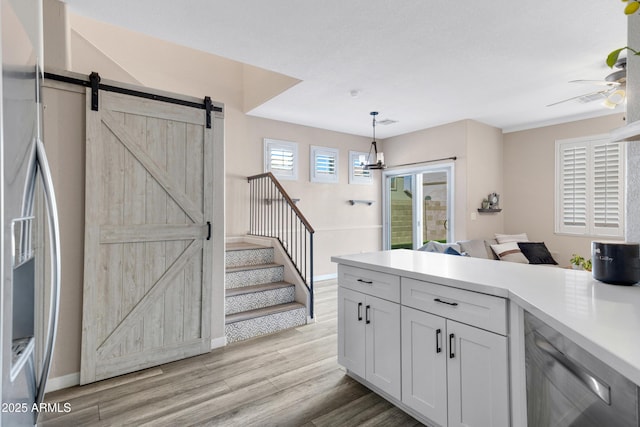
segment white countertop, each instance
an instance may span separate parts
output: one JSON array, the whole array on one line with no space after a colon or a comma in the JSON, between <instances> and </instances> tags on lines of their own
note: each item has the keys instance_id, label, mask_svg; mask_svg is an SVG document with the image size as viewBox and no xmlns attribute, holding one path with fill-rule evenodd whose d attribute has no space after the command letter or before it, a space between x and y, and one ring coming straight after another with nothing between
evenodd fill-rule
<instances>
[{"instance_id":1,"label":"white countertop","mask_svg":"<svg viewBox=\"0 0 640 427\"><path fill-rule=\"evenodd\" d=\"M332 257L332 262L379 271L502 297L510 299L554 328L635 383L640 386L640 286L619 286L606 284L593 279L590 272L536 265L530 265L409 250L394 250Z\"/></svg>"}]
</instances>

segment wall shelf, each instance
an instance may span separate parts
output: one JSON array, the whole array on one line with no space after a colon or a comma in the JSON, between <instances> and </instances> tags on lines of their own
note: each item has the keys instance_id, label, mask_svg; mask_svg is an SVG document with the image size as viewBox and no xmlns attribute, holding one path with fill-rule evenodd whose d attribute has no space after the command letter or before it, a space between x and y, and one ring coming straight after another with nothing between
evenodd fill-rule
<instances>
[{"instance_id":1,"label":"wall shelf","mask_svg":"<svg viewBox=\"0 0 640 427\"><path fill-rule=\"evenodd\" d=\"M480 213L497 213L502 211L502 209L485 209L479 208L476 210Z\"/></svg>"},{"instance_id":2,"label":"wall shelf","mask_svg":"<svg viewBox=\"0 0 640 427\"><path fill-rule=\"evenodd\" d=\"M358 200L352 199L347 201L352 205L354 205L358 203L370 205L369 206L376 202L372 200Z\"/></svg>"}]
</instances>

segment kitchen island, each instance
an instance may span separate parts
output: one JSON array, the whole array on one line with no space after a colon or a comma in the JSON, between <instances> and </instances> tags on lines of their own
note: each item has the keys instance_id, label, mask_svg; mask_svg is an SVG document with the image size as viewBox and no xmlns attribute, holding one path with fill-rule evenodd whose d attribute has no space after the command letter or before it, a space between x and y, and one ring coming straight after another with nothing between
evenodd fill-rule
<instances>
[{"instance_id":1,"label":"kitchen island","mask_svg":"<svg viewBox=\"0 0 640 427\"><path fill-rule=\"evenodd\" d=\"M507 375L508 387L501 378L494 380L495 393L509 393L511 404L508 424L519 425L526 416L523 327L523 312L529 312L636 384L640 382L640 287L608 285L594 280L589 272L544 266L529 265L407 250L395 250L333 257L332 261L339 264L338 288L343 290L339 315L339 330L349 326L340 320L352 299L358 314L364 309L365 325L372 310L388 313L388 326L397 307L389 305L383 310L369 302L372 297L398 305L398 322L415 315L423 316L420 324L413 322L411 328L426 324L433 314L447 322L443 327L434 326L434 346L447 352L450 344L455 357L456 345L463 345L463 341L447 343L453 334L459 340L460 333L445 333L468 325L485 334L484 341L491 339L489 364L505 357L506 373L497 366L487 366L488 372L495 369L498 376ZM399 326L387 331L389 351L385 351L377 366L393 366L393 360L398 360L398 384L386 388L385 381L393 384L394 378L379 381L384 375L353 373L348 361L342 360L352 375L414 415L425 414L415 408L425 402L407 407L405 384L410 378L407 367L416 357L392 351L390 347L403 345L404 353L418 349L418 343L411 342L411 348L405 349L412 337ZM368 345L366 338L375 339L371 332L366 332L361 345ZM427 299L438 300L434 307L425 306ZM505 408L495 408L502 418ZM357 300L361 293L367 300ZM435 421L430 414L425 420ZM475 358L479 360L485 356L478 354ZM364 278L355 277L364 272Z\"/></svg>"}]
</instances>

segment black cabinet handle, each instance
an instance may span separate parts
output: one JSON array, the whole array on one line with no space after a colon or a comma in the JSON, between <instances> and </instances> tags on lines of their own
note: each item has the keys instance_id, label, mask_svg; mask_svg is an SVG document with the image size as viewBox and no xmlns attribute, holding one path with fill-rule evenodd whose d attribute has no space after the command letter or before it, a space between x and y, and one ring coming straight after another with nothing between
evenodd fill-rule
<instances>
[{"instance_id":1,"label":"black cabinet handle","mask_svg":"<svg viewBox=\"0 0 640 427\"><path fill-rule=\"evenodd\" d=\"M362 279L357 279L358 282L366 284L373 284L373 281L369 281Z\"/></svg>"},{"instance_id":2,"label":"black cabinet handle","mask_svg":"<svg viewBox=\"0 0 640 427\"><path fill-rule=\"evenodd\" d=\"M438 353L442 352L441 341L441 329L437 329L436 332L436 353Z\"/></svg>"},{"instance_id":3,"label":"black cabinet handle","mask_svg":"<svg viewBox=\"0 0 640 427\"><path fill-rule=\"evenodd\" d=\"M455 338L454 334L450 334L449 337L449 358L453 358L455 357L454 350Z\"/></svg>"},{"instance_id":4,"label":"black cabinet handle","mask_svg":"<svg viewBox=\"0 0 640 427\"><path fill-rule=\"evenodd\" d=\"M439 298L435 298L434 301L440 303L446 304L452 306L456 306L459 304L456 302L450 302L442 300Z\"/></svg>"},{"instance_id":5,"label":"black cabinet handle","mask_svg":"<svg viewBox=\"0 0 640 427\"><path fill-rule=\"evenodd\" d=\"M362 314L361 312L362 306L363 305L360 301L358 304L358 321L362 321Z\"/></svg>"},{"instance_id":6,"label":"black cabinet handle","mask_svg":"<svg viewBox=\"0 0 640 427\"><path fill-rule=\"evenodd\" d=\"M365 311L366 319L365 323L368 324L370 324L370 305L367 305Z\"/></svg>"}]
</instances>

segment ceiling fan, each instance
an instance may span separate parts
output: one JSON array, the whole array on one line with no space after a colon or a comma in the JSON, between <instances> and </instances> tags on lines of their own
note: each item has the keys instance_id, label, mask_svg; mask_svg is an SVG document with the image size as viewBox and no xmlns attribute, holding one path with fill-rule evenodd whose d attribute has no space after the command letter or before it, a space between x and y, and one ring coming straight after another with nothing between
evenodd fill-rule
<instances>
[{"instance_id":1,"label":"ceiling fan","mask_svg":"<svg viewBox=\"0 0 640 427\"><path fill-rule=\"evenodd\" d=\"M574 80L569 83L575 83L596 85L605 86L604 89L592 92L560 101L547 105L548 107L571 101L576 101L582 103L587 103L595 101L602 101L602 105L612 109L623 103L626 98L626 58L620 58L614 65L617 70L606 76L604 80Z\"/></svg>"}]
</instances>

